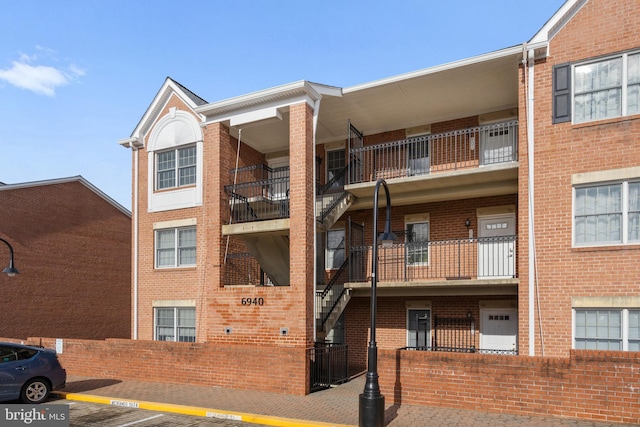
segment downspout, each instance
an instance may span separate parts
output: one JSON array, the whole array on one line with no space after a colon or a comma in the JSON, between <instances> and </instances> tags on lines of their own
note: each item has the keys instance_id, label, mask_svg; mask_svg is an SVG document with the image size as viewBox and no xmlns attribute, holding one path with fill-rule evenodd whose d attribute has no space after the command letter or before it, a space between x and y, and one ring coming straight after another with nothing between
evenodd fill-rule
<instances>
[{"instance_id":1,"label":"downspout","mask_svg":"<svg viewBox=\"0 0 640 427\"><path fill-rule=\"evenodd\" d=\"M133 257L133 336L133 340L138 340L138 242L139 238L138 209L138 188L139 156L139 151L132 141L130 141L129 145L134 154L134 174L133 197Z\"/></svg>"},{"instance_id":2,"label":"downspout","mask_svg":"<svg viewBox=\"0 0 640 427\"><path fill-rule=\"evenodd\" d=\"M525 44L525 51L523 57L523 62L526 67L525 76L526 111L527 121L528 179L528 254L528 326L529 356L535 356L535 285L536 276L535 271L536 264L535 259L534 210L534 149L535 143L534 120L534 49L527 49Z\"/></svg>"},{"instance_id":3,"label":"downspout","mask_svg":"<svg viewBox=\"0 0 640 427\"><path fill-rule=\"evenodd\" d=\"M314 107L312 127L312 139L313 149L312 160L313 168L312 166L313 182L312 189L314 201L313 204L313 222L314 226L313 233L313 299L314 303L313 318L314 325L313 330L313 341L315 342L317 338L317 325L315 324L316 320L317 306L316 290L317 280L317 250L317 226L316 222L317 214L316 191L317 185L316 179L317 179L316 145L316 133L321 97L320 95L314 102Z\"/></svg>"}]
</instances>

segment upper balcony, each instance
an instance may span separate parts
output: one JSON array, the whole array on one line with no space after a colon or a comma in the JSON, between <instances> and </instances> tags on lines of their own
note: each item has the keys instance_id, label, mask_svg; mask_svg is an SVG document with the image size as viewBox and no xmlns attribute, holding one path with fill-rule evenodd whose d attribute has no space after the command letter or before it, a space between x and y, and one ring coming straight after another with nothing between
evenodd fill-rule
<instances>
[{"instance_id":1,"label":"upper balcony","mask_svg":"<svg viewBox=\"0 0 640 427\"><path fill-rule=\"evenodd\" d=\"M419 289L438 289L440 293L455 294L463 289L467 293L471 292L490 293L498 290L502 293L511 293L516 292L518 281L516 250L517 235L474 238L469 238L416 242L400 233L399 241L390 247L379 247L378 252L378 266L377 281L381 294L389 295L407 291L414 292ZM345 287L357 292L369 292L371 279L372 251L371 245L360 245L349 247L349 265L348 278Z\"/></svg>"},{"instance_id":2,"label":"upper balcony","mask_svg":"<svg viewBox=\"0 0 640 427\"><path fill-rule=\"evenodd\" d=\"M403 204L517 193L518 157L518 122L514 120L500 123L457 130L444 133L423 135L403 140L365 146L356 138L352 140L349 150L350 168L348 185L344 188L357 198L354 208L371 207L373 190L376 181L381 178L385 179L393 196L394 204Z\"/></svg>"},{"instance_id":3,"label":"upper balcony","mask_svg":"<svg viewBox=\"0 0 640 427\"><path fill-rule=\"evenodd\" d=\"M517 193L517 183L518 121L508 121L500 123L457 130L445 133L426 135L380 144L365 146L353 139L349 150L349 161L344 170L325 185L317 184L316 189L319 220L339 202L343 196L340 190L345 180L349 183L343 188L355 196L354 209L370 207L375 181L380 178L387 180L395 205L450 199L456 199ZM230 170L229 180L234 183L224 187L230 203L228 223L233 224L289 218L290 175L288 166L272 168L262 163Z\"/></svg>"}]
</instances>

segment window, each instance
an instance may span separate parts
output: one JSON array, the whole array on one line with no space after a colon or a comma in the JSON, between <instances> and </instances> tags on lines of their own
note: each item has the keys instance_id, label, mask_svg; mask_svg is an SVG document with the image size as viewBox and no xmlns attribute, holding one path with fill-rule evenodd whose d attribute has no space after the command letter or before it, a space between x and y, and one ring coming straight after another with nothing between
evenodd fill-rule
<instances>
[{"instance_id":1,"label":"window","mask_svg":"<svg viewBox=\"0 0 640 427\"><path fill-rule=\"evenodd\" d=\"M617 244L640 243L640 182L625 182L588 186L574 188L574 242L576 246L585 246L603 244Z\"/></svg>"},{"instance_id":2,"label":"window","mask_svg":"<svg viewBox=\"0 0 640 427\"><path fill-rule=\"evenodd\" d=\"M155 340L164 341L195 342L195 308L189 307L163 307L155 309L155 322L156 326L155 335Z\"/></svg>"},{"instance_id":3,"label":"window","mask_svg":"<svg viewBox=\"0 0 640 427\"><path fill-rule=\"evenodd\" d=\"M344 148L339 150L327 151L327 183L332 180L335 179L330 188L340 188L344 187L345 179L344 169L345 167L345 152Z\"/></svg>"},{"instance_id":4,"label":"window","mask_svg":"<svg viewBox=\"0 0 640 427\"><path fill-rule=\"evenodd\" d=\"M640 309L597 309L576 309L575 314L574 345L575 349L629 351L640 351Z\"/></svg>"},{"instance_id":5,"label":"window","mask_svg":"<svg viewBox=\"0 0 640 427\"><path fill-rule=\"evenodd\" d=\"M339 269L345 261L345 229L338 229L336 230L329 230L327 233L326 262L325 269Z\"/></svg>"},{"instance_id":6,"label":"window","mask_svg":"<svg viewBox=\"0 0 640 427\"><path fill-rule=\"evenodd\" d=\"M626 53L595 61L579 64L564 64L554 67L554 124L569 120L571 116L570 104L573 108L573 123L580 123L636 114L640 113L640 52ZM571 103L568 102L570 88L573 88Z\"/></svg>"},{"instance_id":7,"label":"window","mask_svg":"<svg viewBox=\"0 0 640 427\"><path fill-rule=\"evenodd\" d=\"M155 243L156 251L156 268L171 267L193 266L196 265L196 227L185 227L183 228L175 228L156 230Z\"/></svg>"},{"instance_id":8,"label":"window","mask_svg":"<svg viewBox=\"0 0 640 427\"><path fill-rule=\"evenodd\" d=\"M429 240L429 222L427 221L422 222L406 223L406 261L408 265L428 265L429 257L428 258Z\"/></svg>"},{"instance_id":9,"label":"window","mask_svg":"<svg viewBox=\"0 0 640 427\"><path fill-rule=\"evenodd\" d=\"M407 314L408 317L407 322L407 346L413 348L417 347L419 348L430 347L430 332L431 328L430 321L430 309L408 309Z\"/></svg>"},{"instance_id":10,"label":"window","mask_svg":"<svg viewBox=\"0 0 640 427\"><path fill-rule=\"evenodd\" d=\"M195 145L167 151L158 152L156 156L157 160L156 167L157 174L156 181L156 189L160 190L163 189L180 187L192 185L196 184L196 148Z\"/></svg>"}]
</instances>

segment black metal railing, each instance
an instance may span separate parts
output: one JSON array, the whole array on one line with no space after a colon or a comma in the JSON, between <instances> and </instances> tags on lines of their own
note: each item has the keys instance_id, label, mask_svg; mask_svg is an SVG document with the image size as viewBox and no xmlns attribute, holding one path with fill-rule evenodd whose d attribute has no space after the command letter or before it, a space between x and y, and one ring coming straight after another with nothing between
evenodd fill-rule
<instances>
[{"instance_id":1,"label":"black metal railing","mask_svg":"<svg viewBox=\"0 0 640 427\"><path fill-rule=\"evenodd\" d=\"M458 130L444 133L425 135L402 140L367 146L362 146L360 138L357 144L350 145L350 158L353 162L349 184L374 181L380 178L388 179L415 176L514 161L517 161L518 127L517 120L501 123Z\"/></svg>"},{"instance_id":2,"label":"black metal railing","mask_svg":"<svg viewBox=\"0 0 640 427\"><path fill-rule=\"evenodd\" d=\"M234 184L223 187L229 199L229 212L228 223L238 223L274 219L289 218L289 198L290 174L288 166L273 168L260 164L230 170L231 179Z\"/></svg>"},{"instance_id":3,"label":"black metal railing","mask_svg":"<svg viewBox=\"0 0 640 427\"><path fill-rule=\"evenodd\" d=\"M328 181L324 184L317 184L316 188L317 220L322 223L331 213L344 199L348 197L349 193L344 191L344 186L349 168L349 164L339 171Z\"/></svg>"},{"instance_id":4,"label":"black metal railing","mask_svg":"<svg viewBox=\"0 0 640 427\"><path fill-rule=\"evenodd\" d=\"M433 342L432 349L436 351L465 352L474 352L476 348L475 335L475 321L472 316L464 317L448 317L434 316L433 329Z\"/></svg>"},{"instance_id":5,"label":"black metal railing","mask_svg":"<svg viewBox=\"0 0 640 427\"><path fill-rule=\"evenodd\" d=\"M309 361L311 378L310 387L310 392L313 392L329 388L333 385L341 384L349 380L348 359L348 346L343 344L316 343L314 347L307 349L307 356Z\"/></svg>"},{"instance_id":6,"label":"black metal railing","mask_svg":"<svg viewBox=\"0 0 640 427\"><path fill-rule=\"evenodd\" d=\"M316 308L318 312L316 317L318 321L318 329L322 330L329 317L336 306L345 293L344 283L347 281L347 268L349 264L349 260L347 257L343 263L323 290L316 290Z\"/></svg>"},{"instance_id":7,"label":"black metal railing","mask_svg":"<svg viewBox=\"0 0 640 427\"><path fill-rule=\"evenodd\" d=\"M378 251L378 281L404 281L480 279L499 278L517 278L515 249L517 236L499 236L482 238L445 240L394 244L391 248L380 247ZM366 265L371 265L372 245L363 245L350 247L350 256L356 255L359 263ZM365 268L353 268L349 282L365 282L369 280Z\"/></svg>"},{"instance_id":8,"label":"black metal railing","mask_svg":"<svg viewBox=\"0 0 640 427\"><path fill-rule=\"evenodd\" d=\"M432 346L424 347L425 346L417 347L410 347L409 346L400 348L400 350L419 351L430 351L445 352L468 353L482 354L499 355L503 355L514 356L518 355L518 350L491 349L471 348L458 348L436 347L430 347Z\"/></svg>"}]
</instances>

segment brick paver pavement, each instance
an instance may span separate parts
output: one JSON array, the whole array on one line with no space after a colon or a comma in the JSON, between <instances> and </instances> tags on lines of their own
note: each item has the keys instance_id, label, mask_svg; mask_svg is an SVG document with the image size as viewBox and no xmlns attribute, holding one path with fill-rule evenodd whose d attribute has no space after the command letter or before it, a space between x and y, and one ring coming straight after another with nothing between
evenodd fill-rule
<instances>
[{"instance_id":1,"label":"brick paver pavement","mask_svg":"<svg viewBox=\"0 0 640 427\"><path fill-rule=\"evenodd\" d=\"M357 426L359 397L364 387L364 377L358 377L343 385L304 396L295 396L264 392L191 385L133 381L125 381L69 376L64 392L73 393L80 393L117 399L124 399L181 405L244 413L265 415L288 419L295 419ZM385 414L385 425L393 427L434 426L461 426L468 427L481 426L504 427L518 426L581 427L618 427L631 425L562 418L542 417L487 413L477 411L408 405L391 405L387 403Z\"/></svg>"}]
</instances>

